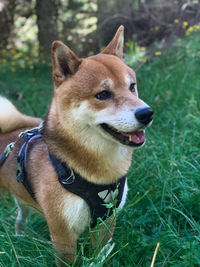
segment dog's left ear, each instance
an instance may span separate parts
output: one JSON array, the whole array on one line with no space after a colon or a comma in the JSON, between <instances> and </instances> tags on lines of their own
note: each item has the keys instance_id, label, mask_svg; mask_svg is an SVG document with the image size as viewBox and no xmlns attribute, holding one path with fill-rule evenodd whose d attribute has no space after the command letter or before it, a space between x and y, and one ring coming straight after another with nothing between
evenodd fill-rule
<instances>
[{"instance_id":1,"label":"dog's left ear","mask_svg":"<svg viewBox=\"0 0 200 267\"><path fill-rule=\"evenodd\" d=\"M68 77L76 73L80 64L81 64L81 59L68 47L63 43L60 41L54 41L52 45L52 66L53 80L56 88Z\"/></svg>"},{"instance_id":2,"label":"dog's left ear","mask_svg":"<svg viewBox=\"0 0 200 267\"><path fill-rule=\"evenodd\" d=\"M101 53L106 54L114 55L120 58L121 59L123 59L123 55L124 39L124 26L121 25L118 29L114 37L110 43L108 45Z\"/></svg>"}]
</instances>

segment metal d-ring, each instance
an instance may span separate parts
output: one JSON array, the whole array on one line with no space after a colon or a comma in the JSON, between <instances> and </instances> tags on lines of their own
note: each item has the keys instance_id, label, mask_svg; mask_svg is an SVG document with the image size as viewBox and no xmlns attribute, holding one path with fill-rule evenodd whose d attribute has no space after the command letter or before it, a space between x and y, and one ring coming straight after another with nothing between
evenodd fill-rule
<instances>
[{"instance_id":1,"label":"metal d-ring","mask_svg":"<svg viewBox=\"0 0 200 267\"><path fill-rule=\"evenodd\" d=\"M75 176L73 171L70 167L70 172L71 172L69 176L67 177L61 178L60 181L62 184L72 184L74 181L75 180Z\"/></svg>"}]
</instances>

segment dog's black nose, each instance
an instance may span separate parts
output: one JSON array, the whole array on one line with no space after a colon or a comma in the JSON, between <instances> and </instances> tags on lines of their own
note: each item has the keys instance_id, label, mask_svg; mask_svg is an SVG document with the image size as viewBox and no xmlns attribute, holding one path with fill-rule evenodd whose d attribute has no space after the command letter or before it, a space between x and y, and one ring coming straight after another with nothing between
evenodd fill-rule
<instances>
[{"instance_id":1,"label":"dog's black nose","mask_svg":"<svg viewBox=\"0 0 200 267\"><path fill-rule=\"evenodd\" d=\"M150 107L146 107L144 108L140 108L136 109L135 114L135 116L139 122L145 125L146 125L152 121L153 119L153 111Z\"/></svg>"}]
</instances>

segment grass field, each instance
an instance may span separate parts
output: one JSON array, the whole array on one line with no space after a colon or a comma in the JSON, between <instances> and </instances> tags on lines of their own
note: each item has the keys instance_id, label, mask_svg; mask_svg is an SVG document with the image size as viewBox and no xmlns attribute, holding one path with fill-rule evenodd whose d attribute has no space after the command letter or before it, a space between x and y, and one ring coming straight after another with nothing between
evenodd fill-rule
<instances>
[{"instance_id":1,"label":"grass field","mask_svg":"<svg viewBox=\"0 0 200 267\"><path fill-rule=\"evenodd\" d=\"M87 233L81 237L79 243L79 256L83 256L83 260L78 260L74 266L91 267L103 266L126 267L133 266L150 267L155 249L159 241L160 245L154 266L185 267L193 267L200 266L200 45L200 35L191 35L186 39L178 41L162 55L155 57L145 64L137 72L139 93L141 98L153 107L155 115L152 127L147 130L147 141L145 147L134 152L132 166L128 174L129 188L129 193L126 206L119 214L117 226L113 240L115 246L103 264L100 260L95 264L92 250L87 241ZM8 267L15 266L28 266L35 267L54 266L53 250L51 246L48 229L43 218L33 212L29 217L26 237L15 237L14 232L14 224L16 213L16 207L10 195L5 195L2 200L0 208L0 266ZM31 115L44 116L52 95L51 70L49 64L33 62L25 68L17 66L18 59L14 59L12 64L4 60L0 68L0 94L9 97L22 111Z\"/></svg>"}]
</instances>

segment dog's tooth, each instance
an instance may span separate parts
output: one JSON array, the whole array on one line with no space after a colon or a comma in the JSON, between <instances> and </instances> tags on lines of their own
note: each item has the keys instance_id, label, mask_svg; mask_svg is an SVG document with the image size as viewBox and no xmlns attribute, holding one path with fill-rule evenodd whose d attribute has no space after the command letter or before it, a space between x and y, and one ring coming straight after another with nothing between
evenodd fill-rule
<instances>
[{"instance_id":1,"label":"dog's tooth","mask_svg":"<svg viewBox=\"0 0 200 267\"><path fill-rule=\"evenodd\" d=\"M131 136L130 134L129 136L129 141L131 142L132 141Z\"/></svg>"}]
</instances>

